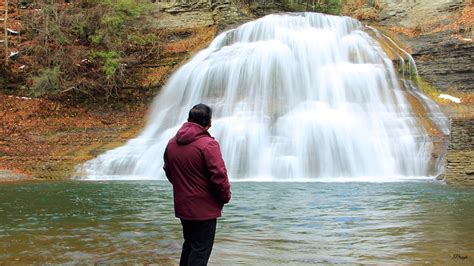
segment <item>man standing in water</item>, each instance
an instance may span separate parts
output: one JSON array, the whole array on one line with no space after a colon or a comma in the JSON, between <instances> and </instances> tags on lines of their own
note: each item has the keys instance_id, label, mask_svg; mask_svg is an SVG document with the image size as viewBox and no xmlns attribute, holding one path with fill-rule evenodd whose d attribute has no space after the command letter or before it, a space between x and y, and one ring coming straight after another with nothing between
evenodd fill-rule
<instances>
[{"instance_id":1,"label":"man standing in water","mask_svg":"<svg viewBox=\"0 0 474 266\"><path fill-rule=\"evenodd\" d=\"M217 141L209 134L208 130L211 126L212 109L208 106L203 104L197 104L189 111L188 122L184 123L175 136L169 141L164 154L164 170L168 179L173 186L175 216L181 219L184 241L179 265L207 265L212 250L216 228L216 218L221 216L223 205L229 202L231 195L230 186L225 165Z\"/></svg>"}]
</instances>

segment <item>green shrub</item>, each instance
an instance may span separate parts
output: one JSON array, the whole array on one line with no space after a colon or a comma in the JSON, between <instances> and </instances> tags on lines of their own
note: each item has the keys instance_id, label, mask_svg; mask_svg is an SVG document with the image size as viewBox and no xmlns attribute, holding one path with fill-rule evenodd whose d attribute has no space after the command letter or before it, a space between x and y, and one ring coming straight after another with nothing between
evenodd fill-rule
<instances>
[{"instance_id":1,"label":"green shrub","mask_svg":"<svg viewBox=\"0 0 474 266\"><path fill-rule=\"evenodd\" d=\"M28 51L31 67L24 76L28 77L27 83L32 95L39 96L60 93L60 97L94 98L99 100L120 94L120 89L132 74L134 68L124 68L128 64L139 64L143 61L148 60L150 55L154 55L159 37L152 33L144 17L151 8L152 4L149 0L78 0L69 5L64 5L60 2L47 0L37 0L34 5L42 12L33 12L28 16L23 17L24 27L24 38L30 40L33 45Z\"/></svg>"},{"instance_id":2,"label":"green shrub","mask_svg":"<svg viewBox=\"0 0 474 266\"><path fill-rule=\"evenodd\" d=\"M91 42L97 45L103 45L110 49L116 49L123 44L123 40L127 38L127 29L134 25L140 17L146 13L146 10L150 10L150 4L148 1L140 0L98 0L96 9L103 11L97 16L99 17L93 16L89 17L89 24L95 26L98 20L101 22L90 37Z\"/></svg>"},{"instance_id":3,"label":"green shrub","mask_svg":"<svg viewBox=\"0 0 474 266\"><path fill-rule=\"evenodd\" d=\"M72 30L74 34L80 36L84 36L86 33L87 26L85 22L83 21L76 21L72 26Z\"/></svg>"},{"instance_id":4,"label":"green shrub","mask_svg":"<svg viewBox=\"0 0 474 266\"><path fill-rule=\"evenodd\" d=\"M103 72L106 74L107 78L111 78L116 72L118 68L120 60L119 54L117 52L113 51L99 51L92 54L92 60L101 64Z\"/></svg>"},{"instance_id":5,"label":"green shrub","mask_svg":"<svg viewBox=\"0 0 474 266\"><path fill-rule=\"evenodd\" d=\"M319 8L320 8L321 11L325 13L338 15L341 14L343 2L343 0L328 0L326 1L321 1L322 3Z\"/></svg>"},{"instance_id":6,"label":"green shrub","mask_svg":"<svg viewBox=\"0 0 474 266\"><path fill-rule=\"evenodd\" d=\"M60 91L61 87L60 77L61 75L60 67L57 66L52 68L46 68L40 71L39 74L32 79L31 94L36 97L41 96L47 94L54 94Z\"/></svg>"},{"instance_id":7,"label":"green shrub","mask_svg":"<svg viewBox=\"0 0 474 266\"><path fill-rule=\"evenodd\" d=\"M116 1L109 0L105 0L105 2L113 7L116 12L122 12L128 16L130 17L137 18L144 12L145 8L147 8L149 2L132 0L114 0Z\"/></svg>"},{"instance_id":8,"label":"green shrub","mask_svg":"<svg viewBox=\"0 0 474 266\"><path fill-rule=\"evenodd\" d=\"M131 43L137 45L145 46L146 45L151 45L155 44L158 40L159 39L157 35L149 33L150 34L137 34L133 33L127 36L127 40Z\"/></svg>"}]
</instances>

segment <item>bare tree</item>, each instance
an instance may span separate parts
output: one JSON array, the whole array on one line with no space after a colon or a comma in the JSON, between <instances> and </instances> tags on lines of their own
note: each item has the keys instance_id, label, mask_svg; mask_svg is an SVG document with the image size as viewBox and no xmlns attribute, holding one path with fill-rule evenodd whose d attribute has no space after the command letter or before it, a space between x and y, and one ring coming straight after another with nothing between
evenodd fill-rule
<instances>
[{"instance_id":1,"label":"bare tree","mask_svg":"<svg viewBox=\"0 0 474 266\"><path fill-rule=\"evenodd\" d=\"M8 63L9 58L8 45L8 30L7 26L8 14L8 0L5 0L5 4L4 9L5 9L4 14L4 39L5 57L5 65L9 64Z\"/></svg>"}]
</instances>

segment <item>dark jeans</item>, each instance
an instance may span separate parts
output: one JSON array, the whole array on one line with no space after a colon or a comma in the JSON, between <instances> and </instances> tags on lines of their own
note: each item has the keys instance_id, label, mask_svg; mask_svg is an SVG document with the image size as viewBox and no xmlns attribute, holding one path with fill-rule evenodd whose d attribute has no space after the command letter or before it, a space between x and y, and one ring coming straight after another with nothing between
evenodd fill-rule
<instances>
[{"instance_id":1,"label":"dark jeans","mask_svg":"<svg viewBox=\"0 0 474 266\"><path fill-rule=\"evenodd\" d=\"M186 266L207 265L213 246L216 228L216 219L207 220L203 221L194 221L180 219L182 224L184 241L180 261L180 266Z\"/></svg>"}]
</instances>

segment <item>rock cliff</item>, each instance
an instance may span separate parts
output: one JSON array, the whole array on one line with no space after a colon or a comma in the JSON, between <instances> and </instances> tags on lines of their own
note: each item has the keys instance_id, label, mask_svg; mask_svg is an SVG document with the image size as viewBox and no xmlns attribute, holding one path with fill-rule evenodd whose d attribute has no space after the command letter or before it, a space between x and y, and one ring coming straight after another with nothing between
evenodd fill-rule
<instances>
[{"instance_id":1,"label":"rock cliff","mask_svg":"<svg viewBox=\"0 0 474 266\"><path fill-rule=\"evenodd\" d=\"M411 49L414 58L418 66L419 74L438 89L444 91L451 89L462 91L474 92L474 49L472 25L472 1L456 0L428 0L406 1L382 0L382 7L379 17L381 25L390 28L403 28L414 34L408 35L398 34L398 38Z\"/></svg>"},{"instance_id":2,"label":"rock cliff","mask_svg":"<svg viewBox=\"0 0 474 266\"><path fill-rule=\"evenodd\" d=\"M466 3L464 0L407 0L403 1L397 0L381 0L382 9L379 15L382 24L389 25L398 25L407 28L413 28L427 26L434 23L446 23L459 9L463 8Z\"/></svg>"},{"instance_id":3,"label":"rock cliff","mask_svg":"<svg viewBox=\"0 0 474 266\"><path fill-rule=\"evenodd\" d=\"M412 55L416 62L420 75L427 81L441 91L445 91L451 89L467 92L474 92L474 43L470 41L461 40L450 36L451 32L440 32L424 35L411 38L401 35L398 36L406 44L408 44L412 51Z\"/></svg>"},{"instance_id":4,"label":"rock cliff","mask_svg":"<svg viewBox=\"0 0 474 266\"><path fill-rule=\"evenodd\" d=\"M160 15L158 20L156 22L156 27L169 29L176 28L182 28L211 26L218 25L221 30L231 26L237 26L255 17L249 12L248 8L243 8L235 3L228 0L214 0L210 1L206 0L189 1L171 0L172 1L161 2L157 2L157 11Z\"/></svg>"},{"instance_id":5,"label":"rock cliff","mask_svg":"<svg viewBox=\"0 0 474 266\"><path fill-rule=\"evenodd\" d=\"M474 130L474 119L453 119L450 140L446 157L447 162L445 179L448 184L455 184L474 185L474 143L472 133Z\"/></svg>"}]
</instances>

